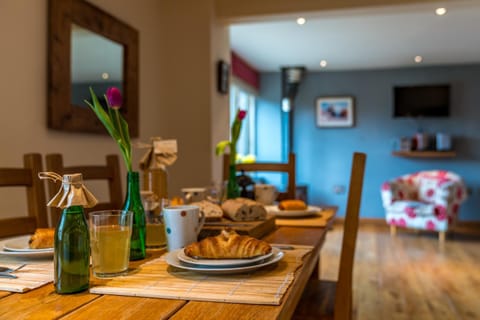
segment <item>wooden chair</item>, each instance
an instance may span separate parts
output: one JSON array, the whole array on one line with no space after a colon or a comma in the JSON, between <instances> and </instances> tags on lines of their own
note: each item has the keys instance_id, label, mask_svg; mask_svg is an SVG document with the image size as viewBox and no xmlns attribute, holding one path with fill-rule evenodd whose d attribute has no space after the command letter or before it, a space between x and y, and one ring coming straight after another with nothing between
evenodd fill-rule
<instances>
[{"instance_id":1,"label":"wooden chair","mask_svg":"<svg viewBox=\"0 0 480 320\"><path fill-rule=\"evenodd\" d=\"M339 270L338 281L331 281L319 280L312 277L309 281L293 315L292 319L304 320L313 319L325 319L346 320L352 318L352 286L353 268L355 249L358 227L359 213L363 183L366 155L362 153L354 153L353 157L345 220Z\"/></svg>"},{"instance_id":2,"label":"wooden chair","mask_svg":"<svg viewBox=\"0 0 480 320\"><path fill-rule=\"evenodd\" d=\"M44 228L48 227L48 221L44 183L38 177L38 173L42 171L42 158L40 154L36 153L24 154L23 160L24 163L23 167L9 168L0 168L0 187L26 187L28 215L20 217L0 219L0 237L6 237L34 233L36 228Z\"/></svg>"},{"instance_id":3,"label":"wooden chair","mask_svg":"<svg viewBox=\"0 0 480 320\"><path fill-rule=\"evenodd\" d=\"M84 181L91 180L95 180L106 181L108 185L109 195L109 202L99 202L95 207L91 208L85 209L87 213L94 210L121 209L123 204L123 196L121 183L119 159L118 155L106 155L106 164L102 165L85 165L65 166L63 162L63 158L61 154L46 154L46 165L47 171L52 171L61 175L71 173L82 173ZM60 183L49 182L48 187L49 197L51 198L59 191ZM55 208L51 208L52 217L53 221L57 222L61 214L61 210Z\"/></svg>"},{"instance_id":4,"label":"wooden chair","mask_svg":"<svg viewBox=\"0 0 480 320\"><path fill-rule=\"evenodd\" d=\"M295 156L294 152L289 154L289 159L287 163L267 163L265 162L236 164L237 171L254 172L283 172L288 174L288 183L286 192L280 192L276 200L295 199L296 190L295 161ZM230 157L229 154L224 154L223 163L223 180L227 180L229 175L229 161Z\"/></svg>"}]
</instances>

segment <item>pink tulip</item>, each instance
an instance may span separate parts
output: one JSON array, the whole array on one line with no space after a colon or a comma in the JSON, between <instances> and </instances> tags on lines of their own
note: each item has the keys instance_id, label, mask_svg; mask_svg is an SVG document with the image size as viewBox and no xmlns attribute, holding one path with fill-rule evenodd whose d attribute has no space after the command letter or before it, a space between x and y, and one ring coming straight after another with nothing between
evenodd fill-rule
<instances>
[{"instance_id":1,"label":"pink tulip","mask_svg":"<svg viewBox=\"0 0 480 320\"><path fill-rule=\"evenodd\" d=\"M238 113L238 120L240 120L240 121L244 119L246 116L247 112L244 110L240 110Z\"/></svg>"},{"instance_id":2,"label":"pink tulip","mask_svg":"<svg viewBox=\"0 0 480 320\"><path fill-rule=\"evenodd\" d=\"M111 87L107 89L106 96L110 107L115 109L119 109L122 105L123 101L123 98L121 92L118 88L114 87Z\"/></svg>"}]
</instances>

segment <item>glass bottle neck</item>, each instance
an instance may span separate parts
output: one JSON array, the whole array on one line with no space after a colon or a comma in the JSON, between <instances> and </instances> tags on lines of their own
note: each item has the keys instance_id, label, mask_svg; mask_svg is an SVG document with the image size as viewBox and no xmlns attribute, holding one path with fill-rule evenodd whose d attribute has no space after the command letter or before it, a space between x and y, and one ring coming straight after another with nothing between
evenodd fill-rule
<instances>
[{"instance_id":1,"label":"glass bottle neck","mask_svg":"<svg viewBox=\"0 0 480 320\"><path fill-rule=\"evenodd\" d=\"M139 172L135 171L131 171L133 172L127 172L127 179L126 202L129 198L130 200L131 201L139 201L141 204L140 189L139 176Z\"/></svg>"},{"instance_id":2,"label":"glass bottle neck","mask_svg":"<svg viewBox=\"0 0 480 320\"><path fill-rule=\"evenodd\" d=\"M127 172L127 179L134 179L138 180L139 178L139 172L137 171L131 171Z\"/></svg>"},{"instance_id":3,"label":"glass bottle neck","mask_svg":"<svg viewBox=\"0 0 480 320\"><path fill-rule=\"evenodd\" d=\"M136 190L139 190L139 173L135 171L131 171L133 172L127 172L127 193L130 193Z\"/></svg>"},{"instance_id":4,"label":"glass bottle neck","mask_svg":"<svg viewBox=\"0 0 480 320\"><path fill-rule=\"evenodd\" d=\"M76 206L71 206L64 209L63 212L67 214L82 214L84 213L83 206L74 205Z\"/></svg>"}]
</instances>

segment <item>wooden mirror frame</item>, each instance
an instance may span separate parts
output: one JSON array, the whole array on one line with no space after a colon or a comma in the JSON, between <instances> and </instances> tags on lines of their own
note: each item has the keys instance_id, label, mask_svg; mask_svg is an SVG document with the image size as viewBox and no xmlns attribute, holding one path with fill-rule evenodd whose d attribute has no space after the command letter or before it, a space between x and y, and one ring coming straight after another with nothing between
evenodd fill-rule
<instances>
[{"instance_id":1,"label":"wooden mirror frame","mask_svg":"<svg viewBox=\"0 0 480 320\"><path fill-rule=\"evenodd\" d=\"M124 105L121 110L129 126L130 136L138 137L138 62L139 58L138 49L138 31L102 10L83 0L49 0L48 13L48 92L47 115L48 128L65 131L76 132L107 133L106 129L87 105L83 107L73 105L71 101L71 25L75 24L123 45L123 91Z\"/></svg>"}]
</instances>

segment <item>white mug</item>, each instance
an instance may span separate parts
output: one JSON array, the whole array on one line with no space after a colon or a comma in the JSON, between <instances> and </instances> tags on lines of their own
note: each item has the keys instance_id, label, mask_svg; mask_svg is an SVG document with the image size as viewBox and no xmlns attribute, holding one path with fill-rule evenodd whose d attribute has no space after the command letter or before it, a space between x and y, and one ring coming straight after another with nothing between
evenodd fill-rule
<instances>
[{"instance_id":1,"label":"white mug","mask_svg":"<svg viewBox=\"0 0 480 320\"><path fill-rule=\"evenodd\" d=\"M275 186L267 184L255 184L255 200L265 205L269 205L273 204L276 199L278 195L278 193L275 187Z\"/></svg>"},{"instance_id":2,"label":"white mug","mask_svg":"<svg viewBox=\"0 0 480 320\"><path fill-rule=\"evenodd\" d=\"M182 188L181 191L183 194L184 200L186 204L188 204L194 202L198 202L203 200L206 199L206 188Z\"/></svg>"},{"instance_id":3,"label":"white mug","mask_svg":"<svg viewBox=\"0 0 480 320\"><path fill-rule=\"evenodd\" d=\"M163 215L165 230L167 241L167 248L169 252L183 247L189 244L197 241L197 238L204 224L205 220L204 213L200 211L198 206L181 205L183 206L171 206L163 208Z\"/></svg>"}]
</instances>

